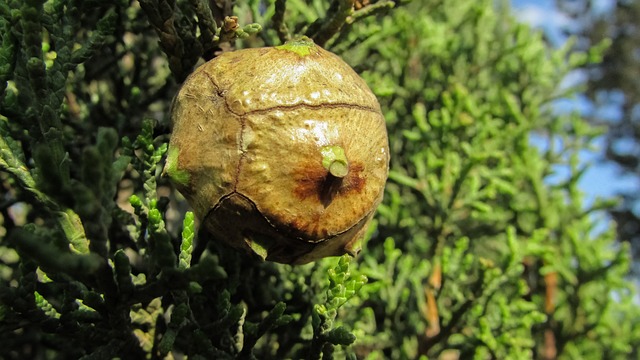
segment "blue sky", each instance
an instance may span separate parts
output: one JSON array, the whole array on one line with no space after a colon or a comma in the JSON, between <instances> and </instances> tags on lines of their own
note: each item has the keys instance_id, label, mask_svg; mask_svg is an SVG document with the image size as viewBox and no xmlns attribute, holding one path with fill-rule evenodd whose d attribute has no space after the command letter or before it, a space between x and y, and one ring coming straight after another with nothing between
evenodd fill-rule
<instances>
[{"instance_id":1,"label":"blue sky","mask_svg":"<svg viewBox=\"0 0 640 360\"><path fill-rule=\"evenodd\" d=\"M622 191L636 189L636 179L622 176L615 164L604 161L603 151L604 145L604 139L597 139L596 144L599 148L595 151L581 151L580 158L583 163L592 165L584 175L579 185L585 196L586 203L590 204L598 197L611 197ZM561 46L568 39L562 34L563 29L577 29L578 25L565 15L557 11L553 0L541 0L537 1L521 0L513 0L512 5L514 13L518 19L544 31L554 46ZM557 103L558 111L578 111L586 113L596 110L583 96L575 99L567 99ZM606 12L613 8L613 0L592 0L593 11L599 13ZM577 72L570 74L563 85L567 85L579 83L585 80L584 74ZM606 111L605 117L615 118L616 114L615 107L598 111ZM567 172L563 169L558 169L556 176L561 177L566 176ZM535 137L532 142L536 143Z\"/></svg>"}]
</instances>

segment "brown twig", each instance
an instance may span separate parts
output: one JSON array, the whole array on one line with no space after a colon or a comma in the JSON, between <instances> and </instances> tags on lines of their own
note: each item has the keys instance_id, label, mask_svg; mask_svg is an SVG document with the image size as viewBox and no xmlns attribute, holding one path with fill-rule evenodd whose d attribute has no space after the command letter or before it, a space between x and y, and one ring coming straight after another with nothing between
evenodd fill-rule
<instances>
[{"instance_id":1,"label":"brown twig","mask_svg":"<svg viewBox=\"0 0 640 360\"><path fill-rule=\"evenodd\" d=\"M281 42L283 43L290 40L290 35L289 30L284 20L284 16L286 9L286 0L275 0L275 13L273 19L274 27Z\"/></svg>"},{"instance_id":2,"label":"brown twig","mask_svg":"<svg viewBox=\"0 0 640 360\"><path fill-rule=\"evenodd\" d=\"M339 32L343 25L345 25L347 18L353 14L355 0L334 0L327 12L327 17L321 20L319 19L311 25L307 31L306 35L314 40L315 43L320 46L324 46L333 36Z\"/></svg>"}]
</instances>

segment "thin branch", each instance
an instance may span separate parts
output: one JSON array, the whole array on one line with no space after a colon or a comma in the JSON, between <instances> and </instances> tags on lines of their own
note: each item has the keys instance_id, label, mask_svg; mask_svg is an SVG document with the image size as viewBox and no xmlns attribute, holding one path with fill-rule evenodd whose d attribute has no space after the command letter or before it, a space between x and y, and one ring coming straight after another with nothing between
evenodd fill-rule
<instances>
[{"instance_id":1,"label":"thin branch","mask_svg":"<svg viewBox=\"0 0 640 360\"><path fill-rule=\"evenodd\" d=\"M350 25L357 21L369 16L375 15L379 13L384 12L395 7L396 3L392 0L386 0L370 5L366 6L352 13L352 15L347 17L345 22Z\"/></svg>"},{"instance_id":2,"label":"thin branch","mask_svg":"<svg viewBox=\"0 0 640 360\"><path fill-rule=\"evenodd\" d=\"M333 36L339 32L343 25L345 25L347 18L353 14L354 4L355 0L334 0L327 12L327 16L322 20L318 20L312 24L307 31L306 35L314 40L315 43L320 46L324 46Z\"/></svg>"},{"instance_id":3,"label":"thin branch","mask_svg":"<svg viewBox=\"0 0 640 360\"><path fill-rule=\"evenodd\" d=\"M275 0L275 13L273 19L274 27L281 42L283 43L290 40L290 35L289 30L284 20L284 16L286 9L286 0Z\"/></svg>"}]
</instances>

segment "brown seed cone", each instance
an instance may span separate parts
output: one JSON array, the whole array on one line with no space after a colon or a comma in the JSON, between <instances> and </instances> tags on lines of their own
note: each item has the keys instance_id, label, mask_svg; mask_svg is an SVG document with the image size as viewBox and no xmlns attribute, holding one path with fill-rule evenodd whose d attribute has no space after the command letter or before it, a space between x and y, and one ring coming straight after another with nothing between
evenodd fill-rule
<instances>
[{"instance_id":1,"label":"brown seed cone","mask_svg":"<svg viewBox=\"0 0 640 360\"><path fill-rule=\"evenodd\" d=\"M377 100L364 81L339 57L303 39L279 47L248 49L225 53L198 68L185 82L174 101L172 112L173 129L166 169L179 191L186 197L205 226L218 239L272 261L296 264L306 263L324 257L358 252L360 239L382 196L388 173L389 152L385 124ZM330 167L333 161L339 161L338 166Z\"/></svg>"}]
</instances>

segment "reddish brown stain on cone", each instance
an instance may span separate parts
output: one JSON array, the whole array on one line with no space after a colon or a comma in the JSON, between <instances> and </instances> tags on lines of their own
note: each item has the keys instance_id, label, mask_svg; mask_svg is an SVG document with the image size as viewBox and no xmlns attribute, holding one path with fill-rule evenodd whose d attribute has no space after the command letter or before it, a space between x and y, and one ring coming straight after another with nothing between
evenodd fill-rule
<instances>
[{"instance_id":1,"label":"reddish brown stain on cone","mask_svg":"<svg viewBox=\"0 0 640 360\"><path fill-rule=\"evenodd\" d=\"M357 193L362 191L366 181L363 175L363 166L360 164L351 164L348 175L344 178L337 178L328 173L326 169L317 166L313 169L307 168L300 168L292 173L297 183L294 193L299 199L305 199L309 197L315 197L326 206L330 204L332 199L336 196L347 196L353 192Z\"/></svg>"}]
</instances>

